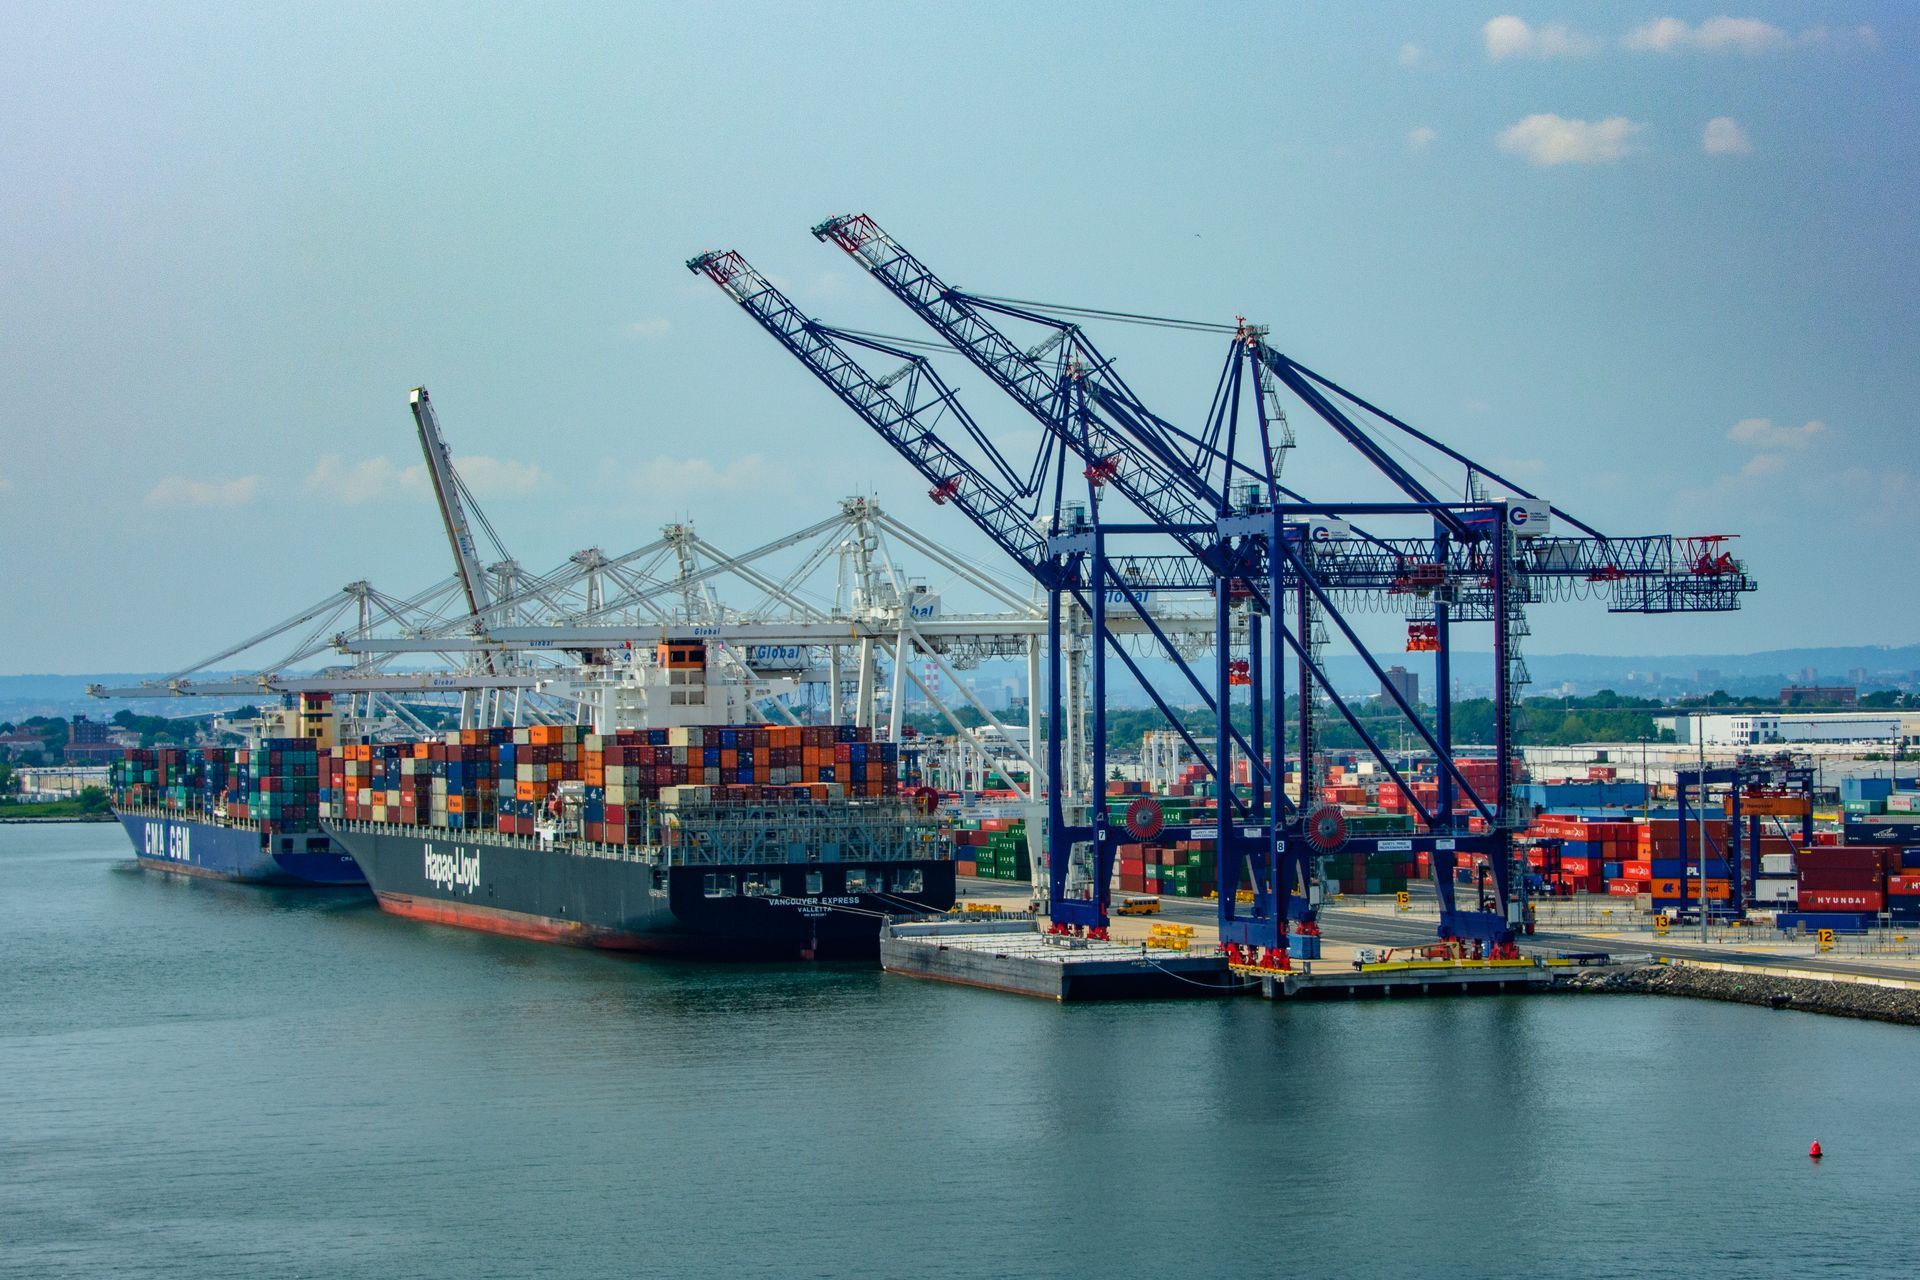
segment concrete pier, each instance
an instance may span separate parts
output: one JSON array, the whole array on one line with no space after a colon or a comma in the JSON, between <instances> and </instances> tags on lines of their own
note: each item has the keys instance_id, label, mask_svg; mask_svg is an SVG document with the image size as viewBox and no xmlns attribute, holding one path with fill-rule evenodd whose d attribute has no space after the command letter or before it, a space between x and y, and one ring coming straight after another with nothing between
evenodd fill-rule
<instances>
[{"instance_id":1,"label":"concrete pier","mask_svg":"<svg viewBox=\"0 0 1920 1280\"><path fill-rule=\"evenodd\" d=\"M883 927L880 944L881 962L886 972L1066 1002L1073 1001L1164 998L1206 998L1257 993L1269 999L1355 999L1416 997L1439 994L1490 994L1551 989L1556 970L1538 961L1406 961L1361 965L1348 961L1305 962L1289 972L1232 966L1210 944L1187 951L1157 949L1135 940L1098 941L1047 935L1031 913L1002 913L895 922Z\"/></svg>"},{"instance_id":2,"label":"concrete pier","mask_svg":"<svg viewBox=\"0 0 1920 1280\"><path fill-rule=\"evenodd\" d=\"M1148 948L1142 943L1099 941L1051 936L1040 932L1033 916L1024 914L981 918L968 917L889 924L881 929L881 965L886 972L1060 1001L1169 998L1214 998L1255 992L1259 982L1230 972L1223 956L1212 952L1183 952Z\"/></svg>"}]
</instances>

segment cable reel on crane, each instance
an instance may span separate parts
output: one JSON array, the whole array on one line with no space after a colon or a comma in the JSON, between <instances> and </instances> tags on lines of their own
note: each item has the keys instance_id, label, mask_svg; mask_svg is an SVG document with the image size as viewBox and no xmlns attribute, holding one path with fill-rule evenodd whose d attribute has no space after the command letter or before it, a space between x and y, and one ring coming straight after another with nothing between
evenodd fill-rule
<instances>
[{"instance_id":1,"label":"cable reel on crane","mask_svg":"<svg viewBox=\"0 0 1920 1280\"><path fill-rule=\"evenodd\" d=\"M1124 816L1124 826L1129 835L1140 841L1150 840L1159 835L1164 828L1164 813L1159 801L1151 797L1139 797L1130 803Z\"/></svg>"},{"instance_id":2,"label":"cable reel on crane","mask_svg":"<svg viewBox=\"0 0 1920 1280\"><path fill-rule=\"evenodd\" d=\"M1307 817L1304 832L1306 840L1317 851L1323 854L1335 853L1345 846L1348 836L1347 823L1344 814L1338 806L1328 804L1318 807Z\"/></svg>"}]
</instances>

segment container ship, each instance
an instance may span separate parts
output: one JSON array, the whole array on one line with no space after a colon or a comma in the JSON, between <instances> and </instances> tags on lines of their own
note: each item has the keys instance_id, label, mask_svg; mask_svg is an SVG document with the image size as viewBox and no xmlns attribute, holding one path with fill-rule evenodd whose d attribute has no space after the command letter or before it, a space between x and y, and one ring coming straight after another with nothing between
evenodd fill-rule
<instances>
[{"instance_id":1,"label":"container ship","mask_svg":"<svg viewBox=\"0 0 1920 1280\"><path fill-rule=\"evenodd\" d=\"M246 747L130 749L111 769L111 807L131 841L138 863L148 870L257 884L301 886L348 886L366 883L353 858L320 827L318 797L322 764L331 753L313 737L262 737Z\"/></svg>"},{"instance_id":2,"label":"container ship","mask_svg":"<svg viewBox=\"0 0 1920 1280\"><path fill-rule=\"evenodd\" d=\"M354 856L385 911L412 918L538 940L609 949L751 957L876 954L880 924L887 916L946 911L956 899L951 838L933 816L930 795L902 787L896 744L874 741L865 727L734 724L749 702L739 685L708 681L704 642L663 642L650 662L636 657L613 672L581 674L595 686L571 691L580 703L599 707L595 724L461 730L433 740L353 744L328 757L319 795L322 828Z\"/></svg>"}]
</instances>

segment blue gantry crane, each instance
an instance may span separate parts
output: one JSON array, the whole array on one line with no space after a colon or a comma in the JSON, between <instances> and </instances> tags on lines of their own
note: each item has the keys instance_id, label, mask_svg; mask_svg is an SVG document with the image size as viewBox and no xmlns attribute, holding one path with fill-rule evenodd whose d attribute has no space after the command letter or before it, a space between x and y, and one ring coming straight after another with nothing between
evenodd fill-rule
<instances>
[{"instance_id":1,"label":"blue gantry crane","mask_svg":"<svg viewBox=\"0 0 1920 1280\"><path fill-rule=\"evenodd\" d=\"M1052 779L1062 776L1061 612L1072 605L1090 618L1093 777L1106 773L1105 684L1109 657L1124 664L1216 783L1220 938L1237 962L1285 967L1290 931L1314 932L1314 858L1353 845L1430 856L1442 914L1438 934L1494 956L1509 954L1524 919L1524 878L1513 856L1513 833L1528 817L1510 802L1506 764L1524 669L1519 650L1528 602L1602 593L1615 611L1654 613L1733 609L1754 583L1716 539L1612 538L1270 347L1259 325L1205 326L1230 334L1228 355L1201 426L1190 430L1151 410L1083 331L1081 317L1148 318L971 295L949 286L863 214L821 222L813 234L841 248L1045 429L1037 458L1023 473L1008 463L924 358L896 344L810 321L734 253L703 253L687 265L718 283L928 479L934 501L955 503L1049 593L1048 761ZM1064 810L1058 785L1050 788L1047 842L1053 928L1104 936L1115 847L1160 828L1154 806L1137 806L1117 828L1097 795L1085 820ZM1356 732L1378 765L1407 795L1421 828L1413 838L1349 836L1338 808L1314 804L1317 725L1322 700ZM1454 755L1450 663L1454 625L1491 623L1495 654L1495 749L1503 765L1490 795L1479 795ZM1307 406L1397 491L1389 501L1315 502L1280 480L1294 437L1279 398L1283 390ZM1422 804L1375 732L1326 676L1321 638L1329 625L1361 657L1436 766L1437 803ZM1347 615L1355 606L1392 608L1408 616L1408 649L1435 654L1437 685L1431 724L1399 693ZM1107 625L1111 608L1136 612L1189 693L1215 718L1214 750L1207 751ZM1148 602L1155 590L1210 590L1217 611L1213 672L1197 671L1155 624ZM1495 869L1493 909L1453 900L1456 861L1478 853ZM1459 497L1439 493L1400 460L1417 447L1464 469ZM1299 802L1287 796L1287 666L1295 668ZM905 362L882 378L861 369L847 347ZM1429 532L1382 536L1355 522L1411 520ZM1079 467L1085 506L1068 501L1068 457ZM1009 324L1038 328L1038 340L1023 345L1004 330ZM1236 758L1248 766L1246 795L1234 788ZM1556 517L1578 534L1553 534Z\"/></svg>"}]
</instances>

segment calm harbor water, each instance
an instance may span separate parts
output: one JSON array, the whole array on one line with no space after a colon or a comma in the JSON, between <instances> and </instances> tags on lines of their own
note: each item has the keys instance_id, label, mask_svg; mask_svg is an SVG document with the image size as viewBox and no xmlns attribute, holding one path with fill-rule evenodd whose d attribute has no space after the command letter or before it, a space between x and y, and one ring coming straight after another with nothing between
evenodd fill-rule
<instances>
[{"instance_id":1,"label":"calm harbor water","mask_svg":"<svg viewBox=\"0 0 1920 1280\"><path fill-rule=\"evenodd\" d=\"M1042 1275L1562 1276L1912 1274L1920 1187L1920 1121L1909 1103L1920 1039L1912 1030L1698 1002L1626 997L1537 997L1280 1008L1261 1003L1065 1007L888 977L863 966L732 967L639 961L398 921L354 893L259 890L138 872L117 825L0 826L0 1274L37 1276ZM1817 1136L1830 1155L1817 1167L1804 1154Z\"/></svg>"}]
</instances>

